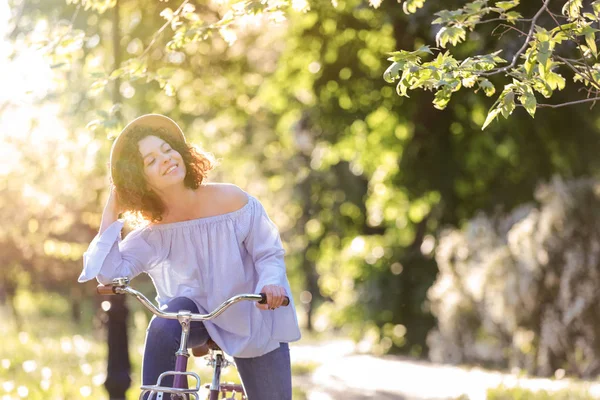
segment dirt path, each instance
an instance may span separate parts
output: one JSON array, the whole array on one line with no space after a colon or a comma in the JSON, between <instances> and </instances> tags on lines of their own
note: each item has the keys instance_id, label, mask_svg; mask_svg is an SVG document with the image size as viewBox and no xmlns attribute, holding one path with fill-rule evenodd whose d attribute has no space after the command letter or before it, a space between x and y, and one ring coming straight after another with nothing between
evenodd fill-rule
<instances>
[{"instance_id":1,"label":"dirt path","mask_svg":"<svg viewBox=\"0 0 600 400\"><path fill-rule=\"evenodd\" d=\"M320 365L306 376L295 378L295 383L305 391L309 400L348 400L369 399L386 400L390 399L407 400L430 400L453 399L466 395L469 400L485 400L487 389L503 385L508 387L519 386L534 390L544 389L550 391L576 387L587 391L600 399L600 383L582 382L574 382L568 379L554 380L539 378L526 378L511 374L488 370L436 364L392 356L378 357L354 353L354 344L348 340L326 342L315 345L296 345L291 347L292 363L315 363Z\"/></svg>"}]
</instances>

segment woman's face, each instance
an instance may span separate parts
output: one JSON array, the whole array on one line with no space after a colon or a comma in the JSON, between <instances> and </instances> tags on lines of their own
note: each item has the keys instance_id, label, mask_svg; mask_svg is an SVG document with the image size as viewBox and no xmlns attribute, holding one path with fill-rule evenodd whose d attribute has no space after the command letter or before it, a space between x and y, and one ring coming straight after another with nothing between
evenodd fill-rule
<instances>
[{"instance_id":1,"label":"woman's face","mask_svg":"<svg viewBox=\"0 0 600 400\"><path fill-rule=\"evenodd\" d=\"M181 154L176 151L164 140L156 136L146 136L138 142L138 146L143 162L143 169L147 183L155 191L159 192L175 184L181 184L186 176L186 168Z\"/></svg>"}]
</instances>

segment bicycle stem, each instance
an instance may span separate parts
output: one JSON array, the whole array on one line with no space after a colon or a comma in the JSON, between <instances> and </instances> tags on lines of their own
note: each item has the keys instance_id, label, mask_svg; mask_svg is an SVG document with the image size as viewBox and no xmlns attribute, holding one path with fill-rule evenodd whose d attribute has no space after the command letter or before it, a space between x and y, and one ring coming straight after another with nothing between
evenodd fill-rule
<instances>
[{"instance_id":1,"label":"bicycle stem","mask_svg":"<svg viewBox=\"0 0 600 400\"><path fill-rule=\"evenodd\" d=\"M223 355L218 353L217 352L214 366L214 370L213 377L210 387L210 393L209 400L218 400L220 385L221 371Z\"/></svg>"},{"instance_id":2,"label":"bicycle stem","mask_svg":"<svg viewBox=\"0 0 600 400\"><path fill-rule=\"evenodd\" d=\"M190 331L191 315L193 314L189 311L183 310L178 312L178 319L182 329L180 344L180 346L176 354L176 359L175 372L187 372L187 363L190 355L187 349L187 345ZM187 377L184 375L175 375L173 387L176 388L187 388Z\"/></svg>"}]
</instances>

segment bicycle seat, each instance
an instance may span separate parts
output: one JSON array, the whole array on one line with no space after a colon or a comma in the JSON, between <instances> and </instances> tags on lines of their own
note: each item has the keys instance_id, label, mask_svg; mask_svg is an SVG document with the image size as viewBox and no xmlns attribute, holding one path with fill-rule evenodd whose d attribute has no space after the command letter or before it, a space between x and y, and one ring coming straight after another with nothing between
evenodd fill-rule
<instances>
[{"instance_id":1,"label":"bicycle seat","mask_svg":"<svg viewBox=\"0 0 600 400\"><path fill-rule=\"evenodd\" d=\"M221 350L219 346L211 339L209 339L206 343L200 346L193 347L192 350L192 354L196 357L202 357L206 355L212 350Z\"/></svg>"}]
</instances>

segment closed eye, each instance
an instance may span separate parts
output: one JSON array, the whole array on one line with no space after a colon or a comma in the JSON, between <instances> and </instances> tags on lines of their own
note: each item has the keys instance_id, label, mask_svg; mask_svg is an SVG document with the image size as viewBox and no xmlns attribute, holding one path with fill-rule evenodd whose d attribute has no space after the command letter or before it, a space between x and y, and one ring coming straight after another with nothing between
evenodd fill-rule
<instances>
[{"instance_id":1,"label":"closed eye","mask_svg":"<svg viewBox=\"0 0 600 400\"><path fill-rule=\"evenodd\" d=\"M172 148L168 147L163 150L162 149L163 153L168 153L172 151ZM154 164L155 160L156 159L152 159L151 161L146 164L146 166L150 166Z\"/></svg>"}]
</instances>

